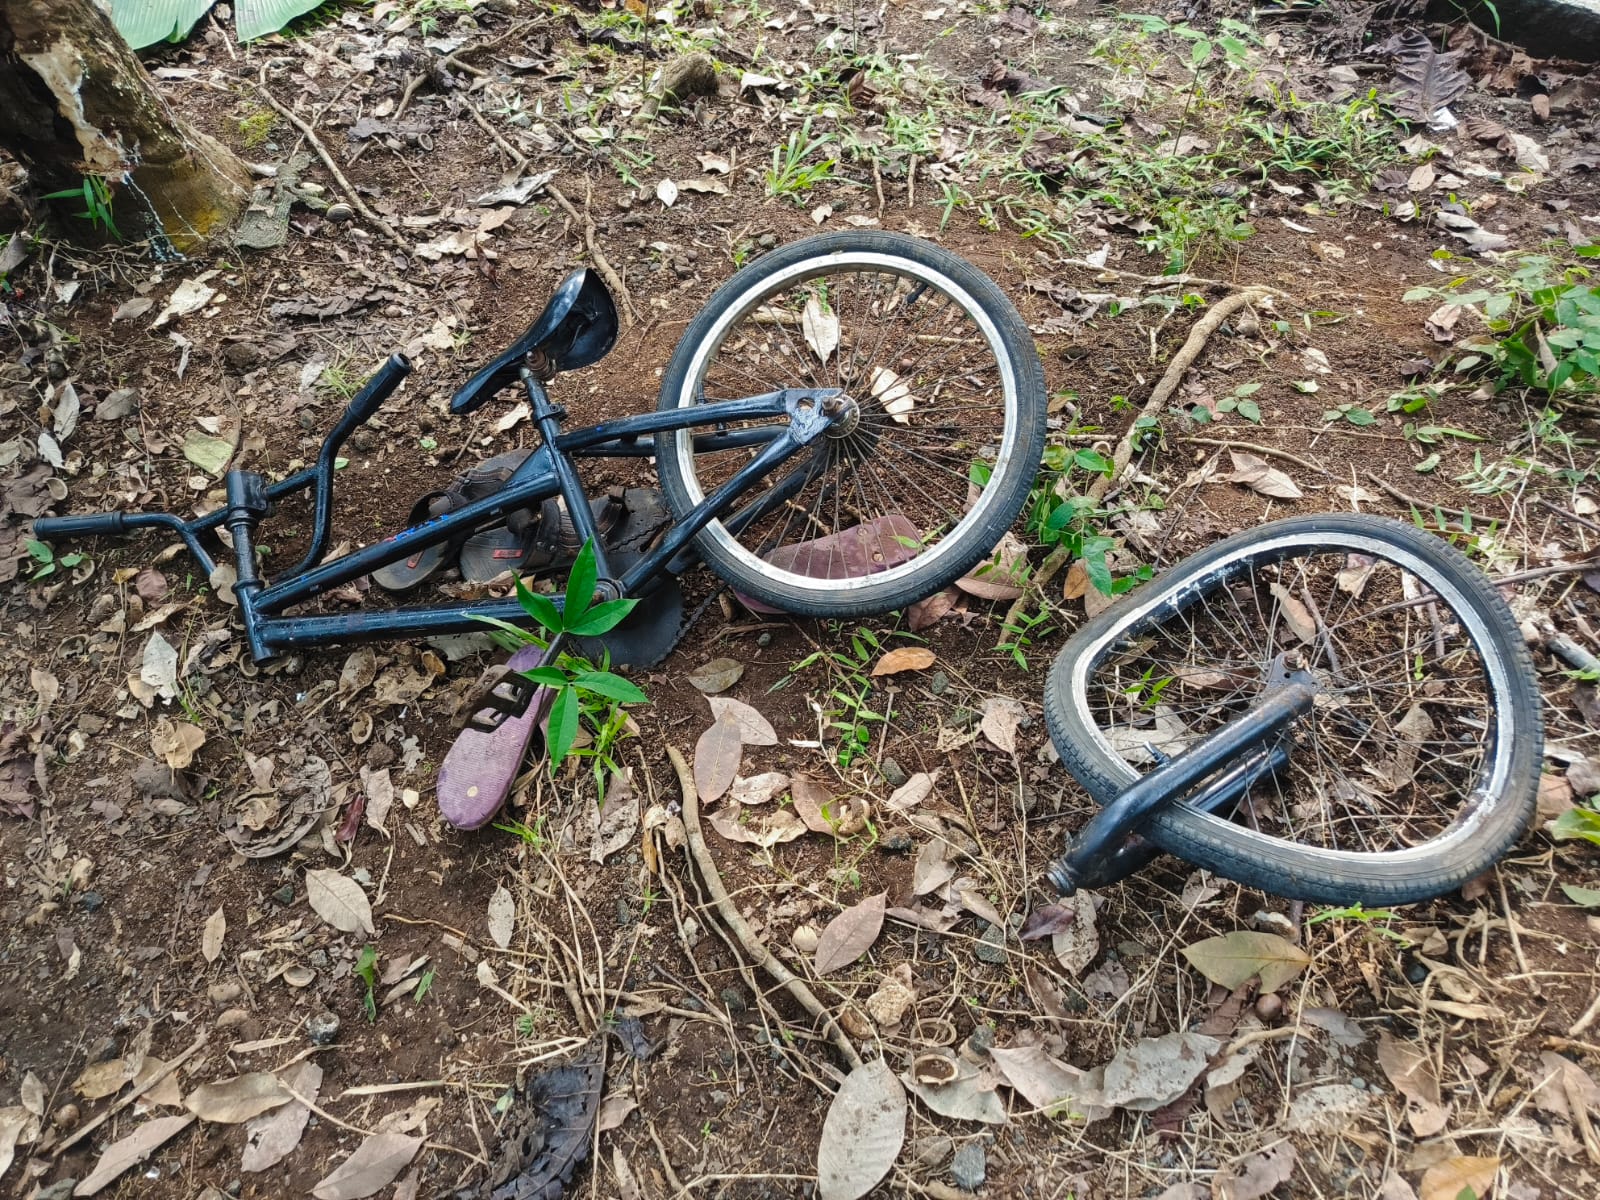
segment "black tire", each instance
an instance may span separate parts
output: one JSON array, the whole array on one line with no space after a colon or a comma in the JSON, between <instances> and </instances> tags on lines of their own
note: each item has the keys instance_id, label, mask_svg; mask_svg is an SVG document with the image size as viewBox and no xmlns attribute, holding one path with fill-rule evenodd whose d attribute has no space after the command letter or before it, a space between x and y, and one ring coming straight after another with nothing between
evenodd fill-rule
<instances>
[{"instance_id":1,"label":"black tire","mask_svg":"<svg viewBox=\"0 0 1600 1200\"><path fill-rule=\"evenodd\" d=\"M899 609L941 590L988 556L1022 509L1038 469L1045 437L1046 403L1040 363L1026 324L995 283L961 258L920 239L882 231L820 235L777 249L741 270L716 291L681 337L663 378L658 408L667 410L785 387L840 386L854 399L860 419L795 456L784 468L808 472L796 497L736 533L714 520L696 544L707 565L742 594L796 615L849 619ZM893 552L888 565L826 579L776 566L793 547L894 514ZM691 430L656 435L657 463L662 490L679 518L755 453L751 449L695 454ZM977 462L990 472L986 483L969 483ZM817 313L832 324L832 339L816 330ZM785 478L782 469L757 487L776 486Z\"/></svg>"},{"instance_id":2,"label":"black tire","mask_svg":"<svg viewBox=\"0 0 1600 1200\"><path fill-rule=\"evenodd\" d=\"M1210 815L1181 804L1160 813L1143 832L1163 850L1237 881L1289 898L1344 905L1403 904L1443 895L1486 870L1518 841L1534 813L1542 752L1542 717L1532 661L1505 603L1485 576L1451 545L1412 526L1384 518L1348 514L1291 518L1235 535L1168 570L1092 619L1065 645L1049 673L1044 715L1063 763L1101 805L1128 785L1151 759L1141 740L1173 755L1252 704L1274 652L1292 651L1322 686L1315 709L1296 726L1287 767L1257 784L1233 814Z\"/></svg>"}]
</instances>

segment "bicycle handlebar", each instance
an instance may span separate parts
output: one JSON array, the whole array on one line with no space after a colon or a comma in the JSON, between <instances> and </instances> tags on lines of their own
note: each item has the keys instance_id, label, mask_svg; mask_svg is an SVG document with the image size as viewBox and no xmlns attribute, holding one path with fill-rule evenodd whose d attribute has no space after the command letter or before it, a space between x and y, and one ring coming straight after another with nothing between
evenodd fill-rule
<instances>
[{"instance_id":1,"label":"bicycle handlebar","mask_svg":"<svg viewBox=\"0 0 1600 1200\"><path fill-rule=\"evenodd\" d=\"M33 536L41 540L54 540L74 537L120 535L127 531L127 514L119 512L109 512L65 517L40 517L33 520Z\"/></svg>"}]
</instances>

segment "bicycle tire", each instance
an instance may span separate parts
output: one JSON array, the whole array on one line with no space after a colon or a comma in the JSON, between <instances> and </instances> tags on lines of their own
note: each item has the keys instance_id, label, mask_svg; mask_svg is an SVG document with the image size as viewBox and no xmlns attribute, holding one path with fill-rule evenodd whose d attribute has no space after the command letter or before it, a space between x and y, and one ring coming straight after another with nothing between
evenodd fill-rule
<instances>
[{"instance_id":1,"label":"bicycle tire","mask_svg":"<svg viewBox=\"0 0 1600 1200\"><path fill-rule=\"evenodd\" d=\"M779 248L740 270L717 290L685 330L664 373L658 406L663 411L785 386L842 386L859 401L859 420L848 432L820 440L802 469L815 471L797 498L736 533L717 519L698 536L697 548L707 564L742 595L798 616L855 618L900 609L941 590L987 557L1023 508L1043 451L1047 410L1040 363L1024 320L995 283L965 260L924 240L873 230L821 235ZM894 515L906 518L887 564L828 578L776 565L789 547ZM695 454L692 430L657 434L657 467L663 493L680 519L754 451ZM813 305L833 323L834 346L807 321Z\"/></svg>"},{"instance_id":2,"label":"bicycle tire","mask_svg":"<svg viewBox=\"0 0 1600 1200\"><path fill-rule=\"evenodd\" d=\"M1277 645L1302 656L1323 690L1312 713L1296 727L1288 767L1253 788L1234 814L1208 814L1180 803L1156 815L1142 831L1161 849L1236 881L1293 899L1343 905L1405 904L1443 895L1488 869L1521 838L1535 811L1542 751L1542 716L1532 660L1505 603L1482 572L1444 540L1399 521L1359 514L1294 517L1229 537L1161 574L1087 623L1064 645L1048 676L1045 711L1049 732L1065 766L1102 806L1140 775L1138 737L1158 737L1164 752L1176 752L1242 709L1260 690L1268 651ZM1172 686L1195 705L1162 713L1161 699ZM1432 801L1433 812L1378 811ZM1186 660L1193 665L1175 674L1149 673ZM1363 623L1350 610L1369 601L1374 609ZM1482 696L1477 716L1456 713ZM1254 644L1239 631L1258 623Z\"/></svg>"}]
</instances>

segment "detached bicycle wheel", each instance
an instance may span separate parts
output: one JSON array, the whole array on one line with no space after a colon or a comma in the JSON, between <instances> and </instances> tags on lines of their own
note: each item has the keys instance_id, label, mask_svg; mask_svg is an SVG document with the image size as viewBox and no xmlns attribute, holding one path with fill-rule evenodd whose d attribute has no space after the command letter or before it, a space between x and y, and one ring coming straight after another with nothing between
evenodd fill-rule
<instances>
[{"instance_id":1,"label":"detached bicycle wheel","mask_svg":"<svg viewBox=\"0 0 1600 1200\"><path fill-rule=\"evenodd\" d=\"M664 376L658 408L670 410L790 388L842 388L848 415L818 442L799 451L698 536L697 548L712 569L744 595L792 614L851 618L902 608L943 588L988 556L1022 509L1042 456L1047 412L1040 364L1022 317L993 282L961 258L919 239L879 231L821 235L776 250L740 271L716 291L682 336ZM662 489L679 518L759 453L750 445L696 452L694 430L657 434L657 463ZM748 421L720 430L733 434L762 424Z\"/></svg>"},{"instance_id":2,"label":"detached bicycle wheel","mask_svg":"<svg viewBox=\"0 0 1600 1200\"><path fill-rule=\"evenodd\" d=\"M1144 832L1162 849L1225 876L1285 897L1337 904L1397 904L1443 895L1487 869L1521 837L1535 809L1542 745L1540 701L1529 654L1505 604L1484 575L1445 541L1398 521L1362 515L1325 515L1279 521L1223 540L1128 595L1086 625L1067 643L1050 672L1044 713L1062 762L1103 805L1164 756L1176 755L1255 704L1278 656L1311 672L1320 688L1312 712L1293 727L1286 766L1256 782L1232 813L1213 815L1179 804L1158 815Z\"/></svg>"}]
</instances>

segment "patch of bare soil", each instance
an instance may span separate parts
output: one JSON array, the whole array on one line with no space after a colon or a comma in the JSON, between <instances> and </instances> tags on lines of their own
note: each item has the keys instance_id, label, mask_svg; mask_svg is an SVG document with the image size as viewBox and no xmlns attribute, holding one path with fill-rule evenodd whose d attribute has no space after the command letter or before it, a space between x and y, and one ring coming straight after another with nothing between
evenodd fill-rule
<instances>
[{"instance_id":1,"label":"patch of bare soil","mask_svg":"<svg viewBox=\"0 0 1600 1200\"><path fill-rule=\"evenodd\" d=\"M1594 85L1575 64L1538 62L1461 28L1456 130L1396 129L1361 97L1393 76L1376 46L1415 5L1352 5L1260 20L1232 66L1191 72L1192 42L1100 7L676 5L669 25L640 10L417 2L332 10L295 35L240 50L216 30L155 56L170 103L252 159L277 163L293 203L282 245L154 266L127 250L81 251L46 235L0 295L0 714L0 1165L13 1195L62 1197L128 1138L170 1136L96 1194L126 1196L451 1195L549 1150L597 1152L549 1196L814 1196L820 1161L866 1134L825 1121L851 1055L884 1061L905 1085L859 1076L877 1099L910 1085L901 1150L882 1165L876 1196L1592 1198L1600 1175L1596 848L1541 827L1600 789L1594 683L1542 657L1548 743L1539 823L1513 857L1459 894L1394 913L1311 911L1167 860L1070 907L1051 938L1018 936L1052 898L1039 873L1094 806L1060 766L1040 717L1044 667L1084 612L1055 582L1020 652L998 651L1006 605L965 594L913 640L905 616L839 626L745 614L703 570L685 580L695 620L672 658L635 678L651 698L616 754L631 780L600 820L587 769L527 769L500 827L461 833L439 820L431 789L464 697L495 653L464 640L307 652L254 668L223 600L160 538L89 542L47 574L26 549L27 520L44 512L210 508L220 503L220 462L279 475L309 462L355 385L395 347L419 362L407 386L348 446L336 489L336 542L353 548L400 528L414 499L472 463L536 439L509 396L464 420L448 416L450 393L527 325L564 273L602 254L622 277L635 318L607 360L554 385L575 423L646 411L678 335L714 287L763 251L820 229L882 226L936 239L998 280L1034 328L1052 399L1052 440L1110 452L1205 306L1246 285L1275 290L1216 333L1106 509L1119 571L1164 564L1276 516L1357 509L1414 519L1472 552L1526 618L1600 650L1593 558L1600 529L1592 408L1555 406L1450 366L1481 318L1403 296L1489 266L1472 242L1566 258L1596 233ZM739 747L737 777L787 776L766 803L704 803L704 837L730 899L722 912L689 857L674 748L691 760L713 713L689 674L718 657L744 668L728 692L771 723L774 744ZM405 246L327 206L347 199L309 146L265 103L260 87L298 112ZM699 49L716 59L718 88L636 119L657 67ZM1288 170L1244 122L1368 147L1343 168ZM1228 163L1148 181L1186 131L1221 142ZM306 549L310 513L290 503L266 530L269 573ZM1244 5L1154 6L1219 49ZM1295 484L1290 498L1215 479L1238 453L1262 456ZM816 1017L730 931L729 907L838 1025ZM1205 965L1209 938L1262 955L1252 978L1225 987ZM836 819L769 846L729 837L801 823L821 795ZM564 1061L561 1098L531 1110L521 1086ZM201 276L211 296L154 328L177 286ZM872 677L885 650L919 644L929 664ZM1291 92L1354 121L1330 133L1288 102ZM325 612L391 602L356 585L321 600ZM584 1137L564 1142L538 1114L571 1108ZM841 761L841 722L866 729L866 750ZM649 482L649 467L592 475L591 484ZM1127 1086L1091 1092L1082 1074L1103 1068ZM543 191L479 200L551 171ZM1218 406L1244 394L1260 420Z\"/></svg>"}]
</instances>

